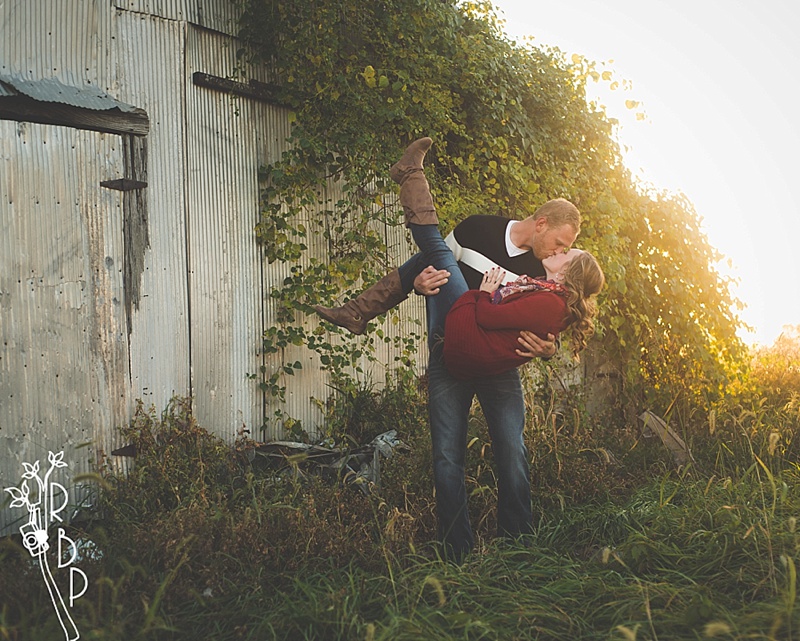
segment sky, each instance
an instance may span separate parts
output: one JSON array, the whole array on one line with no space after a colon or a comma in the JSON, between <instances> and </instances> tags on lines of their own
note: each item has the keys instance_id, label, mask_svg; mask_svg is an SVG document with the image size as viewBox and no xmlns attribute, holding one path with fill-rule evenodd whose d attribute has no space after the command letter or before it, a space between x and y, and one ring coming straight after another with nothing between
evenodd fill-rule
<instances>
[{"instance_id":1,"label":"sky","mask_svg":"<svg viewBox=\"0 0 800 641\"><path fill-rule=\"evenodd\" d=\"M747 344L771 345L786 325L800 325L800 207L789 186L800 183L800 110L798 106L800 75L800 14L789 0L572 0L544 3L539 0L492 0L509 38L533 37L532 44L556 46L570 57L574 52L598 63L598 70L611 70L615 79L626 82L624 87L611 93L604 82L587 86L610 116L620 120L618 140L628 149L625 164L644 182L674 193L683 192L694 205L710 243L726 257L716 268L737 281L733 293L747 305L738 315L754 330L740 332ZM633 112L625 107L626 99L642 103ZM637 110L645 114L643 121L634 117Z\"/></svg>"}]
</instances>

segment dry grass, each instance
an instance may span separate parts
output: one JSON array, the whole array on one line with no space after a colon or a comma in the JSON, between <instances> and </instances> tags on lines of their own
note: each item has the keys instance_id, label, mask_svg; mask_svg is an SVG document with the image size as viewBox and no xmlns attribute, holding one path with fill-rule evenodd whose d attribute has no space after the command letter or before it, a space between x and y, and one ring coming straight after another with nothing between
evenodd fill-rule
<instances>
[{"instance_id":1,"label":"dry grass","mask_svg":"<svg viewBox=\"0 0 800 641\"><path fill-rule=\"evenodd\" d=\"M800 545L796 522L800 507L800 470L795 461L797 416L783 408L743 408L738 403L717 406L712 431L707 421L686 427L698 463L678 472L660 449L626 428L586 424L552 413L540 417L530 429L537 531L523 544L494 541L494 478L485 430L478 415L473 420L468 470L472 514L478 537L478 548L461 567L441 561L431 543L435 532L424 402L416 390L407 390L408 403L391 402L403 415L384 415L413 449L386 462L381 489L368 495L351 485L311 474L299 464L281 470L250 464L245 440L230 449L194 422L187 404L177 401L160 417L142 410L126 431L138 450L136 469L125 478L106 472L100 512L70 535L92 539L104 555L81 563L91 588L76 604L74 615L83 639L567 639L791 639L797 634L796 569ZM0 639L57 639L60 633L48 596L23 547L10 538L0 546Z\"/></svg>"}]
</instances>

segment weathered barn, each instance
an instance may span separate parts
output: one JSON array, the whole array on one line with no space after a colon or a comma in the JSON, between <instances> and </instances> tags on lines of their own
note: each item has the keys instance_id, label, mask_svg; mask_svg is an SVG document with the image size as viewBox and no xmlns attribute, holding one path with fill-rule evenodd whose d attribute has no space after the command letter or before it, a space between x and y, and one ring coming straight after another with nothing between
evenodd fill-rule
<instances>
[{"instance_id":1,"label":"weathered barn","mask_svg":"<svg viewBox=\"0 0 800 641\"><path fill-rule=\"evenodd\" d=\"M7 0L0 4L0 427L0 488L19 484L22 462L47 461L47 451L63 451L69 467L59 479L68 486L70 477L89 471L98 451L109 452L120 445L117 428L128 421L138 398L161 411L174 395L192 395L196 415L203 426L231 442L244 425L258 438L280 436L258 432L269 409L253 375L266 365L266 376L279 364L259 353L260 337L274 318L268 291L287 276L285 266L263 262L253 231L259 212L258 167L280 158L290 131L287 112L269 103L258 89L267 79L256 70L247 70L255 84L236 81L236 5L228 0L63 0L56 6L48 0ZM311 397L327 398L326 377L309 350L298 348L288 359L305 363L286 394L285 411L312 427L322 419ZM410 252L403 228L389 228L385 229L390 250L402 258ZM8 510L1 510L0 535L13 526ZM325 245L310 238L311 250L324 257ZM406 304L412 316L420 317L420 301ZM370 372L377 382L384 372Z\"/></svg>"}]
</instances>

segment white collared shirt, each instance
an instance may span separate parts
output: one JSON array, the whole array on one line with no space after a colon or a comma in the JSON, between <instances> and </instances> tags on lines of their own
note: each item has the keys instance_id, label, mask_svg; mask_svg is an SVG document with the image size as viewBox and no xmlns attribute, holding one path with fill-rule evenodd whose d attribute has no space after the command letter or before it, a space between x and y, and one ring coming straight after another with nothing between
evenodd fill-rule
<instances>
[{"instance_id":1,"label":"white collared shirt","mask_svg":"<svg viewBox=\"0 0 800 641\"><path fill-rule=\"evenodd\" d=\"M511 228L520 221L515 221L511 220L506 228L505 236L505 240L506 250L509 256L509 257L513 257L524 254L530 250L526 249L522 249L513 244L511 240Z\"/></svg>"}]
</instances>

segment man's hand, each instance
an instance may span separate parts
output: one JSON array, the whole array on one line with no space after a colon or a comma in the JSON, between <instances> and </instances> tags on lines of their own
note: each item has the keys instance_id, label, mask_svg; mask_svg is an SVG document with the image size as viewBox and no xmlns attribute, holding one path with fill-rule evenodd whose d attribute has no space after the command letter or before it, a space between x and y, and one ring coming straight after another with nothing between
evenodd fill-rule
<instances>
[{"instance_id":1,"label":"man's hand","mask_svg":"<svg viewBox=\"0 0 800 641\"><path fill-rule=\"evenodd\" d=\"M550 358L556 354L556 348L555 337L549 333L545 341L532 332L523 329L518 337L518 341L525 349L517 349L516 353L520 356L528 358Z\"/></svg>"},{"instance_id":2,"label":"man's hand","mask_svg":"<svg viewBox=\"0 0 800 641\"><path fill-rule=\"evenodd\" d=\"M441 286L447 283L451 272L444 270L438 270L432 266L428 266L414 279L414 288L417 293L427 296L438 294Z\"/></svg>"}]
</instances>

